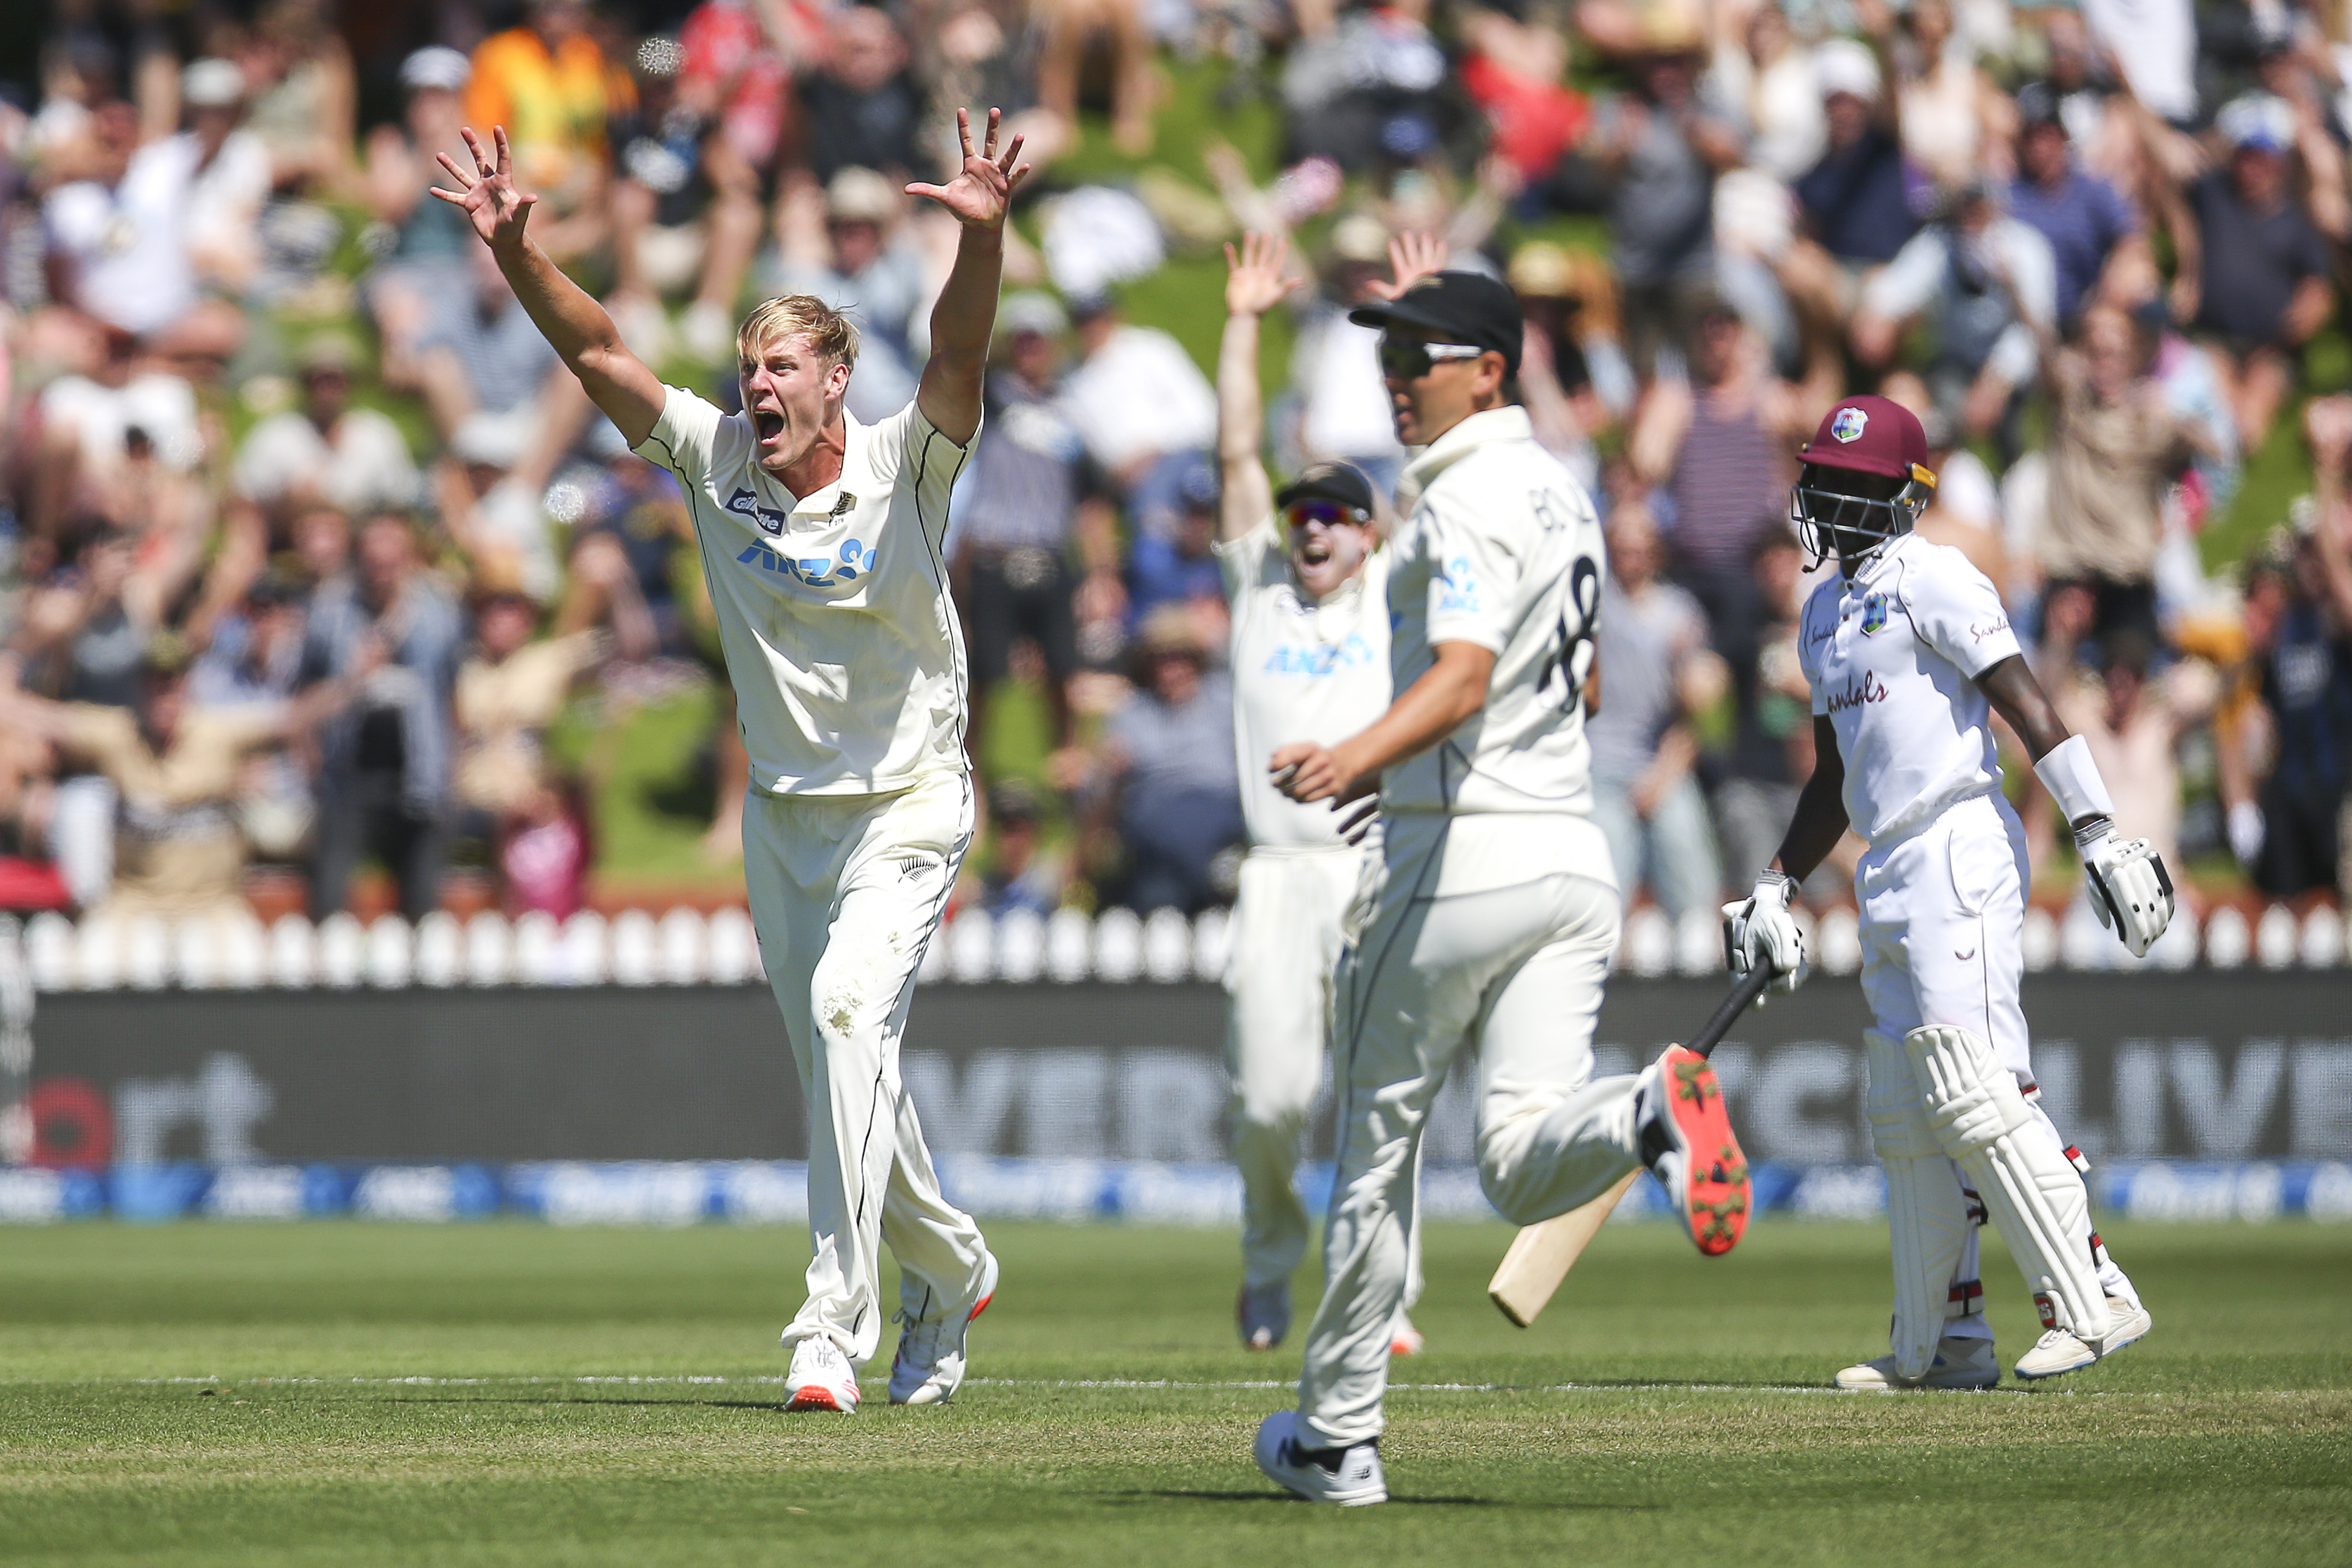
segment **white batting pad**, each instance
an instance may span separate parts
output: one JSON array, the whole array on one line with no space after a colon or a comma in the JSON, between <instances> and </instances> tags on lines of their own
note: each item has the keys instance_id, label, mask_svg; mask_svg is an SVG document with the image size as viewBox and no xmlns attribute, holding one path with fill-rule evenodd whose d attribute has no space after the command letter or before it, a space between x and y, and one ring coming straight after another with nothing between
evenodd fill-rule
<instances>
[{"instance_id":1,"label":"white batting pad","mask_svg":"<svg viewBox=\"0 0 2352 1568\"><path fill-rule=\"evenodd\" d=\"M1875 1152L1885 1169L1895 1286L1895 1313L1891 1342L1897 1378L1919 1378L1928 1370L1948 1317L1949 1289L1971 1227L1944 1147L1925 1113L1907 1055L1893 1037L1874 1029L1864 1035L1870 1076L1865 1104Z\"/></svg>"},{"instance_id":2,"label":"white batting pad","mask_svg":"<svg viewBox=\"0 0 2352 1568\"><path fill-rule=\"evenodd\" d=\"M2000 1068L1988 1041L1957 1026L1929 1026L1907 1033L1902 1044L1924 1102L1925 1113L1945 1152L1968 1173L2034 1293L2047 1299L2061 1326L2086 1342L2098 1342L2108 1333L2112 1321L2092 1260L2086 1188L2045 1120L2032 1115L2011 1074Z\"/></svg>"}]
</instances>

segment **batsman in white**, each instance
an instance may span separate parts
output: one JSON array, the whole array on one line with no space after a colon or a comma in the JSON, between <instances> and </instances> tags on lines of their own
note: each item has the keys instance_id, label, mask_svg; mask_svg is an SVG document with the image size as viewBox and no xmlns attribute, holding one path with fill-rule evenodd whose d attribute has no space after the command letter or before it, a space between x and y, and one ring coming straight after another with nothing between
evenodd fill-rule
<instances>
[{"instance_id":1,"label":"batsman in white","mask_svg":"<svg viewBox=\"0 0 2352 1568\"><path fill-rule=\"evenodd\" d=\"M1296 741L1274 752L1271 771L1294 801L1347 803L1378 789L1384 842L1350 919L1351 942L1336 977L1333 1040L1339 1152L1325 1238L1326 1291L1307 1336L1297 1407L1265 1418L1255 1451L1265 1475L1300 1496L1339 1504L1378 1503L1387 1497L1378 1449L1392 1324L1405 1287L1421 1140L1429 1106L1453 1061L1467 1046L1477 1066L1477 1160L1486 1197L1514 1223L1532 1225L1592 1200L1639 1163L1654 1170L1703 1253L1727 1252L1745 1226L1748 1173L1706 1060L1675 1047L1643 1073L1595 1079L1592 1036L1620 922L1620 897L1605 839L1591 817L1590 752L1582 729L1604 557L1592 503L1567 470L1533 440L1528 413L1505 400L1524 338L1519 305L1503 283L1474 273L1439 272L1353 318L1382 329L1381 362L1401 441L1423 448L1405 470L1414 505L1391 547L1391 704L1372 724L1336 744Z\"/></svg>"},{"instance_id":2,"label":"batsman in white","mask_svg":"<svg viewBox=\"0 0 2352 1568\"><path fill-rule=\"evenodd\" d=\"M1357 890L1366 853L1327 806L1302 805L1283 795L1260 765L1278 743L1303 737L1332 744L1377 720L1391 699L1387 551L1379 544L1374 491L1365 475L1346 464L1316 464L1276 494L1260 460L1259 319L1304 279L1286 271L1287 244L1278 237L1247 233L1238 254L1228 245L1227 318L1219 357L1220 561L1231 609L1236 740L1250 850L1242 867L1233 929L1227 1055L1233 1084L1232 1146L1244 1183L1244 1281L1236 1304L1237 1329L1247 1349L1272 1350L1292 1322L1290 1281L1307 1247L1309 1218L1293 1186L1300 1141L1326 1059L1333 973L1343 948L1342 921ZM1407 1244L1416 1255L1391 1339L1397 1353L1414 1353L1422 1342L1407 1314L1419 1288L1416 1226ZM1391 245L1400 284L1437 267L1433 242L1410 238Z\"/></svg>"},{"instance_id":3,"label":"batsman in white","mask_svg":"<svg viewBox=\"0 0 2352 1568\"><path fill-rule=\"evenodd\" d=\"M1866 1035L1868 1121L1887 1182L1895 1296L1891 1353L1839 1372L1841 1388L1990 1387L2000 1374L1980 1302L1969 1199L1979 1199L2033 1290L2045 1331L2014 1367L2028 1381L2079 1370L2147 1333L2151 1318L2091 1226L2084 1164L2039 1105L2020 999L2022 917L2030 879L2022 826L2003 795L1990 712L1997 710L2022 740L2076 836L2099 915L2139 955L2162 933L2174 910L2170 879L2147 842L2116 837L2109 798L2083 740L2069 735L2028 668L1994 587L1961 553L1911 533L1935 483L1919 420L1885 398L1860 395L1840 403L1801 454L1791 518L1817 561L1836 557L1842 572L1814 591L1800 616L1800 658L1811 688L1818 760L1779 853L1747 900L1725 906L1727 954L1735 973L1768 965L1777 991L1793 990L1807 970L1789 898L1850 825L1870 844L1855 872L1864 957L1861 980L1876 1025Z\"/></svg>"},{"instance_id":4,"label":"batsman in white","mask_svg":"<svg viewBox=\"0 0 2352 1568\"><path fill-rule=\"evenodd\" d=\"M743 826L746 886L772 986L784 1016L810 1114L808 1300L782 1337L792 1350L789 1409L854 1412L859 1397L856 1371L879 1346L878 1244L887 1239L902 1269L900 1335L888 1385L893 1403L934 1404L952 1395L964 1374L967 1328L995 1292L999 1267L971 1219L945 1202L899 1072L899 1046L918 971L973 831L974 799L965 761L966 661L940 554L950 489L977 434L1010 195L1025 174L1018 136L1000 154L994 110L979 152L961 110L961 170L947 184L906 187L945 206L962 225L959 247L931 319L933 350L909 406L869 427L843 409L858 343L855 326L813 297L785 296L757 307L739 331L740 416L661 382L625 348L604 308L564 277L524 231L533 197L517 191L503 128L492 160L470 131L471 171L441 158L458 188L434 194L464 208L532 320L636 451L678 475L688 500L752 770Z\"/></svg>"}]
</instances>

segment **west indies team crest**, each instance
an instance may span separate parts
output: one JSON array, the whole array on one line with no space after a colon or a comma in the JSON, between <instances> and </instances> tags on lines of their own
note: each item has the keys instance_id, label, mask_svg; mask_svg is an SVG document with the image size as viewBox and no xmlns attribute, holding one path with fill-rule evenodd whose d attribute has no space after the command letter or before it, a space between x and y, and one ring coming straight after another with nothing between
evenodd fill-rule
<instances>
[{"instance_id":1,"label":"west indies team crest","mask_svg":"<svg viewBox=\"0 0 2352 1568\"><path fill-rule=\"evenodd\" d=\"M1861 629L1865 636L1874 635L1885 626L1889 618L1889 600L1884 593L1873 593L1865 598Z\"/></svg>"},{"instance_id":2,"label":"west indies team crest","mask_svg":"<svg viewBox=\"0 0 2352 1568\"><path fill-rule=\"evenodd\" d=\"M1868 416L1864 410L1854 406L1846 406L1838 411L1831 426L1830 434L1841 443L1851 443L1861 438L1866 428Z\"/></svg>"}]
</instances>

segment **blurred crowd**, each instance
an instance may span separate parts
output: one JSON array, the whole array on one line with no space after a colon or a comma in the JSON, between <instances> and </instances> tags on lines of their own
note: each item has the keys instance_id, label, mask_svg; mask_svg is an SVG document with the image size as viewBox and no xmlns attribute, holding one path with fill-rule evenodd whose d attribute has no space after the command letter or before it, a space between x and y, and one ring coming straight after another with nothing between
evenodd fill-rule
<instances>
[{"instance_id":1,"label":"blurred crowd","mask_svg":"<svg viewBox=\"0 0 2352 1568\"><path fill-rule=\"evenodd\" d=\"M2339 307L2352 221L2352 10L2336 0L2090 0L2026 10L2003 0L1410 0L1373 6L1323 0L654 0L361 7L323 0L57 0L30 79L0 94L0 907L236 916L267 881L324 915L365 886L413 917L460 896L567 914L594 892L600 784L636 711L707 691L718 712L688 772L709 858L730 854L745 775L684 506L669 476L629 454L540 338L455 210L425 195L462 125L508 127L541 243L606 300L630 345L668 379L731 399L733 328L751 300L799 290L854 310L862 332L851 411L877 418L911 397L954 225L901 193L950 159L955 105L1001 105L1041 166L1012 237L985 426L951 510L950 576L969 648L986 830L962 896L991 910L1116 903L1195 910L1230 899L1242 834L1215 528L1214 246L1244 227L1289 234L1312 286L1296 295L1265 435L1278 470L1343 458L1391 486L1401 469L1371 333L1347 322L1409 232L1509 281L1528 315L1519 401L1601 506L1610 543L1592 743L1601 816L1629 894L1680 917L1747 885L1772 853L1812 759L1795 614L1820 574L1787 523L1792 452L1843 392L1877 389L1922 416L1941 480L1920 530L1983 568L2116 792L2125 826L2210 884L2289 900L2352 886L2352 364ZM2061 897L2070 851L2046 805L2025 801L2037 868ZM1271 112L1275 156L1246 157L1212 130ZM1808 896L1848 897L1829 868Z\"/></svg>"}]
</instances>

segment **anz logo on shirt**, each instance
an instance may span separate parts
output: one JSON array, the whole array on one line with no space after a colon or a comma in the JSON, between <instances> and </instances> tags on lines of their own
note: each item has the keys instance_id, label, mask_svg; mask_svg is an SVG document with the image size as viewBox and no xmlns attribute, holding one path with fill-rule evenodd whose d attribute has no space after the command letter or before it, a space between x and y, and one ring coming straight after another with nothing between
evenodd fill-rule
<instances>
[{"instance_id":1,"label":"anz logo on shirt","mask_svg":"<svg viewBox=\"0 0 2352 1568\"><path fill-rule=\"evenodd\" d=\"M837 561L823 556L798 559L780 554L761 542L753 542L736 557L737 562L761 571L781 574L811 587L826 588L846 585L873 571L877 551L854 539L841 544Z\"/></svg>"},{"instance_id":2,"label":"anz logo on shirt","mask_svg":"<svg viewBox=\"0 0 2352 1568\"><path fill-rule=\"evenodd\" d=\"M1436 578L1442 586L1436 608L1439 614L1478 614L1481 609L1478 583L1465 556L1457 556L1444 564Z\"/></svg>"},{"instance_id":3,"label":"anz logo on shirt","mask_svg":"<svg viewBox=\"0 0 2352 1568\"><path fill-rule=\"evenodd\" d=\"M1363 667L1373 662L1373 651L1360 635L1352 634L1339 645L1283 644L1272 649L1262 669L1267 674L1329 677L1343 669Z\"/></svg>"}]
</instances>

